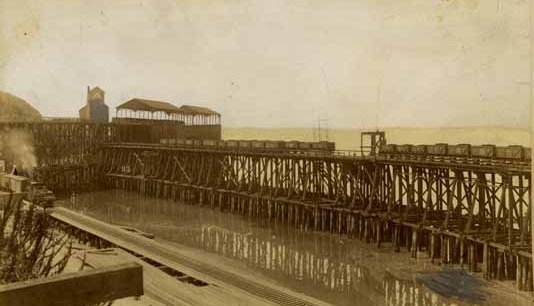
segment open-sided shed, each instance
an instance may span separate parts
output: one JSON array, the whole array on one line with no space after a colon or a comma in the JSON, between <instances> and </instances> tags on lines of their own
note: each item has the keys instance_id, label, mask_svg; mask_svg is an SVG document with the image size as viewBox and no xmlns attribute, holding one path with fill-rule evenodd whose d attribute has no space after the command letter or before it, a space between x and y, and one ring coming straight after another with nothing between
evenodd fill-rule
<instances>
[{"instance_id":1,"label":"open-sided shed","mask_svg":"<svg viewBox=\"0 0 534 306\"><path fill-rule=\"evenodd\" d=\"M187 125L205 125L220 124L220 113L205 107L186 105L178 107L168 102L152 100L138 98L134 98L116 107L117 117L137 119L164 120L182 121Z\"/></svg>"}]
</instances>

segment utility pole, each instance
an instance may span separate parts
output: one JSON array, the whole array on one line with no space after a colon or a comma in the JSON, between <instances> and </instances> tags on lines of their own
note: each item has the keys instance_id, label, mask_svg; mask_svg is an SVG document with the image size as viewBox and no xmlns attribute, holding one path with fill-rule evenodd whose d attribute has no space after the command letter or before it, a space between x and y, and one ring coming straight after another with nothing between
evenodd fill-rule
<instances>
[{"instance_id":1,"label":"utility pole","mask_svg":"<svg viewBox=\"0 0 534 306\"><path fill-rule=\"evenodd\" d=\"M317 120L317 127L313 129L314 133L313 132L313 137L314 141L329 141L328 119L329 118L323 119L322 120L320 116ZM324 136L323 133L323 128L321 127L322 123L325 129L324 132Z\"/></svg>"},{"instance_id":2,"label":"utility pole","mask_svg":"<svg viewBox=\"0 0 534 306\"><path fill-rule=\"evenodd\" d=\"M329 130L328 121L328 117L325 119L326 123L325 138L326 138L325 141L329 141Z\"/></svg>"},{"instance_id":3,"label":"utility pole","mask_svg":"<svg viewBox=\"0 0 534 306\"><path fill-rule=\"evenodd\" d=\"M322 138L321 133L322 135L321 126L321 119L319 116L318 121L318 141L319 141L323 140L320 138Z\"/></svg>"}]
</instances>

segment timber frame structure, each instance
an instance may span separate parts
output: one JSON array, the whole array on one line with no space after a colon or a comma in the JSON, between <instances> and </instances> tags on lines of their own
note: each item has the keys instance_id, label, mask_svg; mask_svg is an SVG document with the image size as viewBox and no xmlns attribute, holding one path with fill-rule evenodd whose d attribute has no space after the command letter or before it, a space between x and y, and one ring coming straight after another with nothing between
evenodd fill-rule
<instances>
[{"instance_id":1,"label":"timber frame structure","mask_svg":"<svg viewBox=\"0 0 534 306\"><path fill-rule=\"evenodd\" d=\"M55 191L97 188L101 183L106 187L134 190L143 194L205 205L275 222L289 223L302 229L319 230L361 239L379 246L384 243L391 243L396 251L406 248L415 258L425 251L433 261L465 265L472 271L481 271L486 278L514 280L520 290L533 291L531 240L531 162L519 162L460 160L454 157L434 158L421 157L345 156L327 152L268 152L251 148L231 150L130 143L134 125L70 122L12 122L0 124L0 131L23 130L32 134L37 162L33 175Z\"/></svg>"},{"instance_id":2,"label":"timber frame structure","mask_svg":"<svg viewBox=\"0 0 534 306\"><path fill-rule=\"evenodd\" d=\"M532 290L532 256L530 252L530 169L528 165L458 162L453 160L435 161L328 155L270 153L258 151L225 151L136 144L107 144L102 147L98 173L103 176L107 187L134 190L143 194L202 204L254 217L292 224L303 229L310 229L357 237L376 244L391 243L396 251L406 246L414 258L426 251L434 262L464 264L472 271L482 271L486 278L514 279L521 290Z\"/></svg>"},{"instance_id":3,"label":"timber frame structure","mask_svg":"<svg viewBox=\"0 0 534 306\"><path fill-rule=\"evenodd\" d=\"M9 150L7 142L0 159L7 160L8 170L12 164L21 163L20 159L28 157L20 155L31 155L36 159L32 175L36 179L47 183L49 188L56 190L70 190L89 189L95 185L97 157L100 145L106 142L121 141L120 135L124 135L132 128L128 125L105 124L92 122L39 121L33 122L18 121L20 122L0 122L0 141L9 136L10 132L14 132L19 141L15 150ZM24 154L13 151L25 150Z\"/></svg>"}]
</instances>

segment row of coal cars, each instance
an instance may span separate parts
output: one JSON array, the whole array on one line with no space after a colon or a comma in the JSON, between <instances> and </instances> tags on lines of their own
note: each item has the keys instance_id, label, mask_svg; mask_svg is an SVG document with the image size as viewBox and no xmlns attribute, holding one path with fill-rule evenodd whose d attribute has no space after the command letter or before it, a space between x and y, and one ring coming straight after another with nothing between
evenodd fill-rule
<instances>
[{"instance_id":1,"label":"row of coal cars","mask_svg":"<svg viewBox=\"0 0 534 306\"><path fill-rule=\"evenodd\" d=\"M182 139L161 139L159 144L172 146L195 147L211 149L238 150L250 150L273 151L314 151L331 152L335 151L335 143L326 141L313 142L293 141L280 141L258 140L204 140Z\"/></svg>"},{"instance_id":2,"label":"row of coal cars","mask_svg":"<svg viewBox=\"0 0 534 306\"><path fill-rule=\"evenodd\" d=\"M531 161L531 148L527 148L519 145L502 146L490 145L451 144L441 143L433 145L413 145L407 144L401 145L389 144L383 145L379 147L379 154L386 156L441 156L447 156L461 158L484 159L495 159L508 160Z\"/></svg>"}]
</instances>

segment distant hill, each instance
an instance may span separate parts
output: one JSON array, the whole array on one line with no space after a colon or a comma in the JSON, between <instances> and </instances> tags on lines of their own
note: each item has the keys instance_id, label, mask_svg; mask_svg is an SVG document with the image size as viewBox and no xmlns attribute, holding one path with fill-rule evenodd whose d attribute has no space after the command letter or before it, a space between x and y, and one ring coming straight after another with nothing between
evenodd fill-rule
<instances>
[{"instance_id":1,"label":"distant hill","mask_svg":"<svg viewBox=\"0 0 534 306\"><path fill-rule=\"evenodd\" d=\"M0 91L0 121L15 120L38 120L42 118L40 112L34 108L31 104L24 100L20 98L10 94L6 92Z\"/></svg>"}]
</instances>

